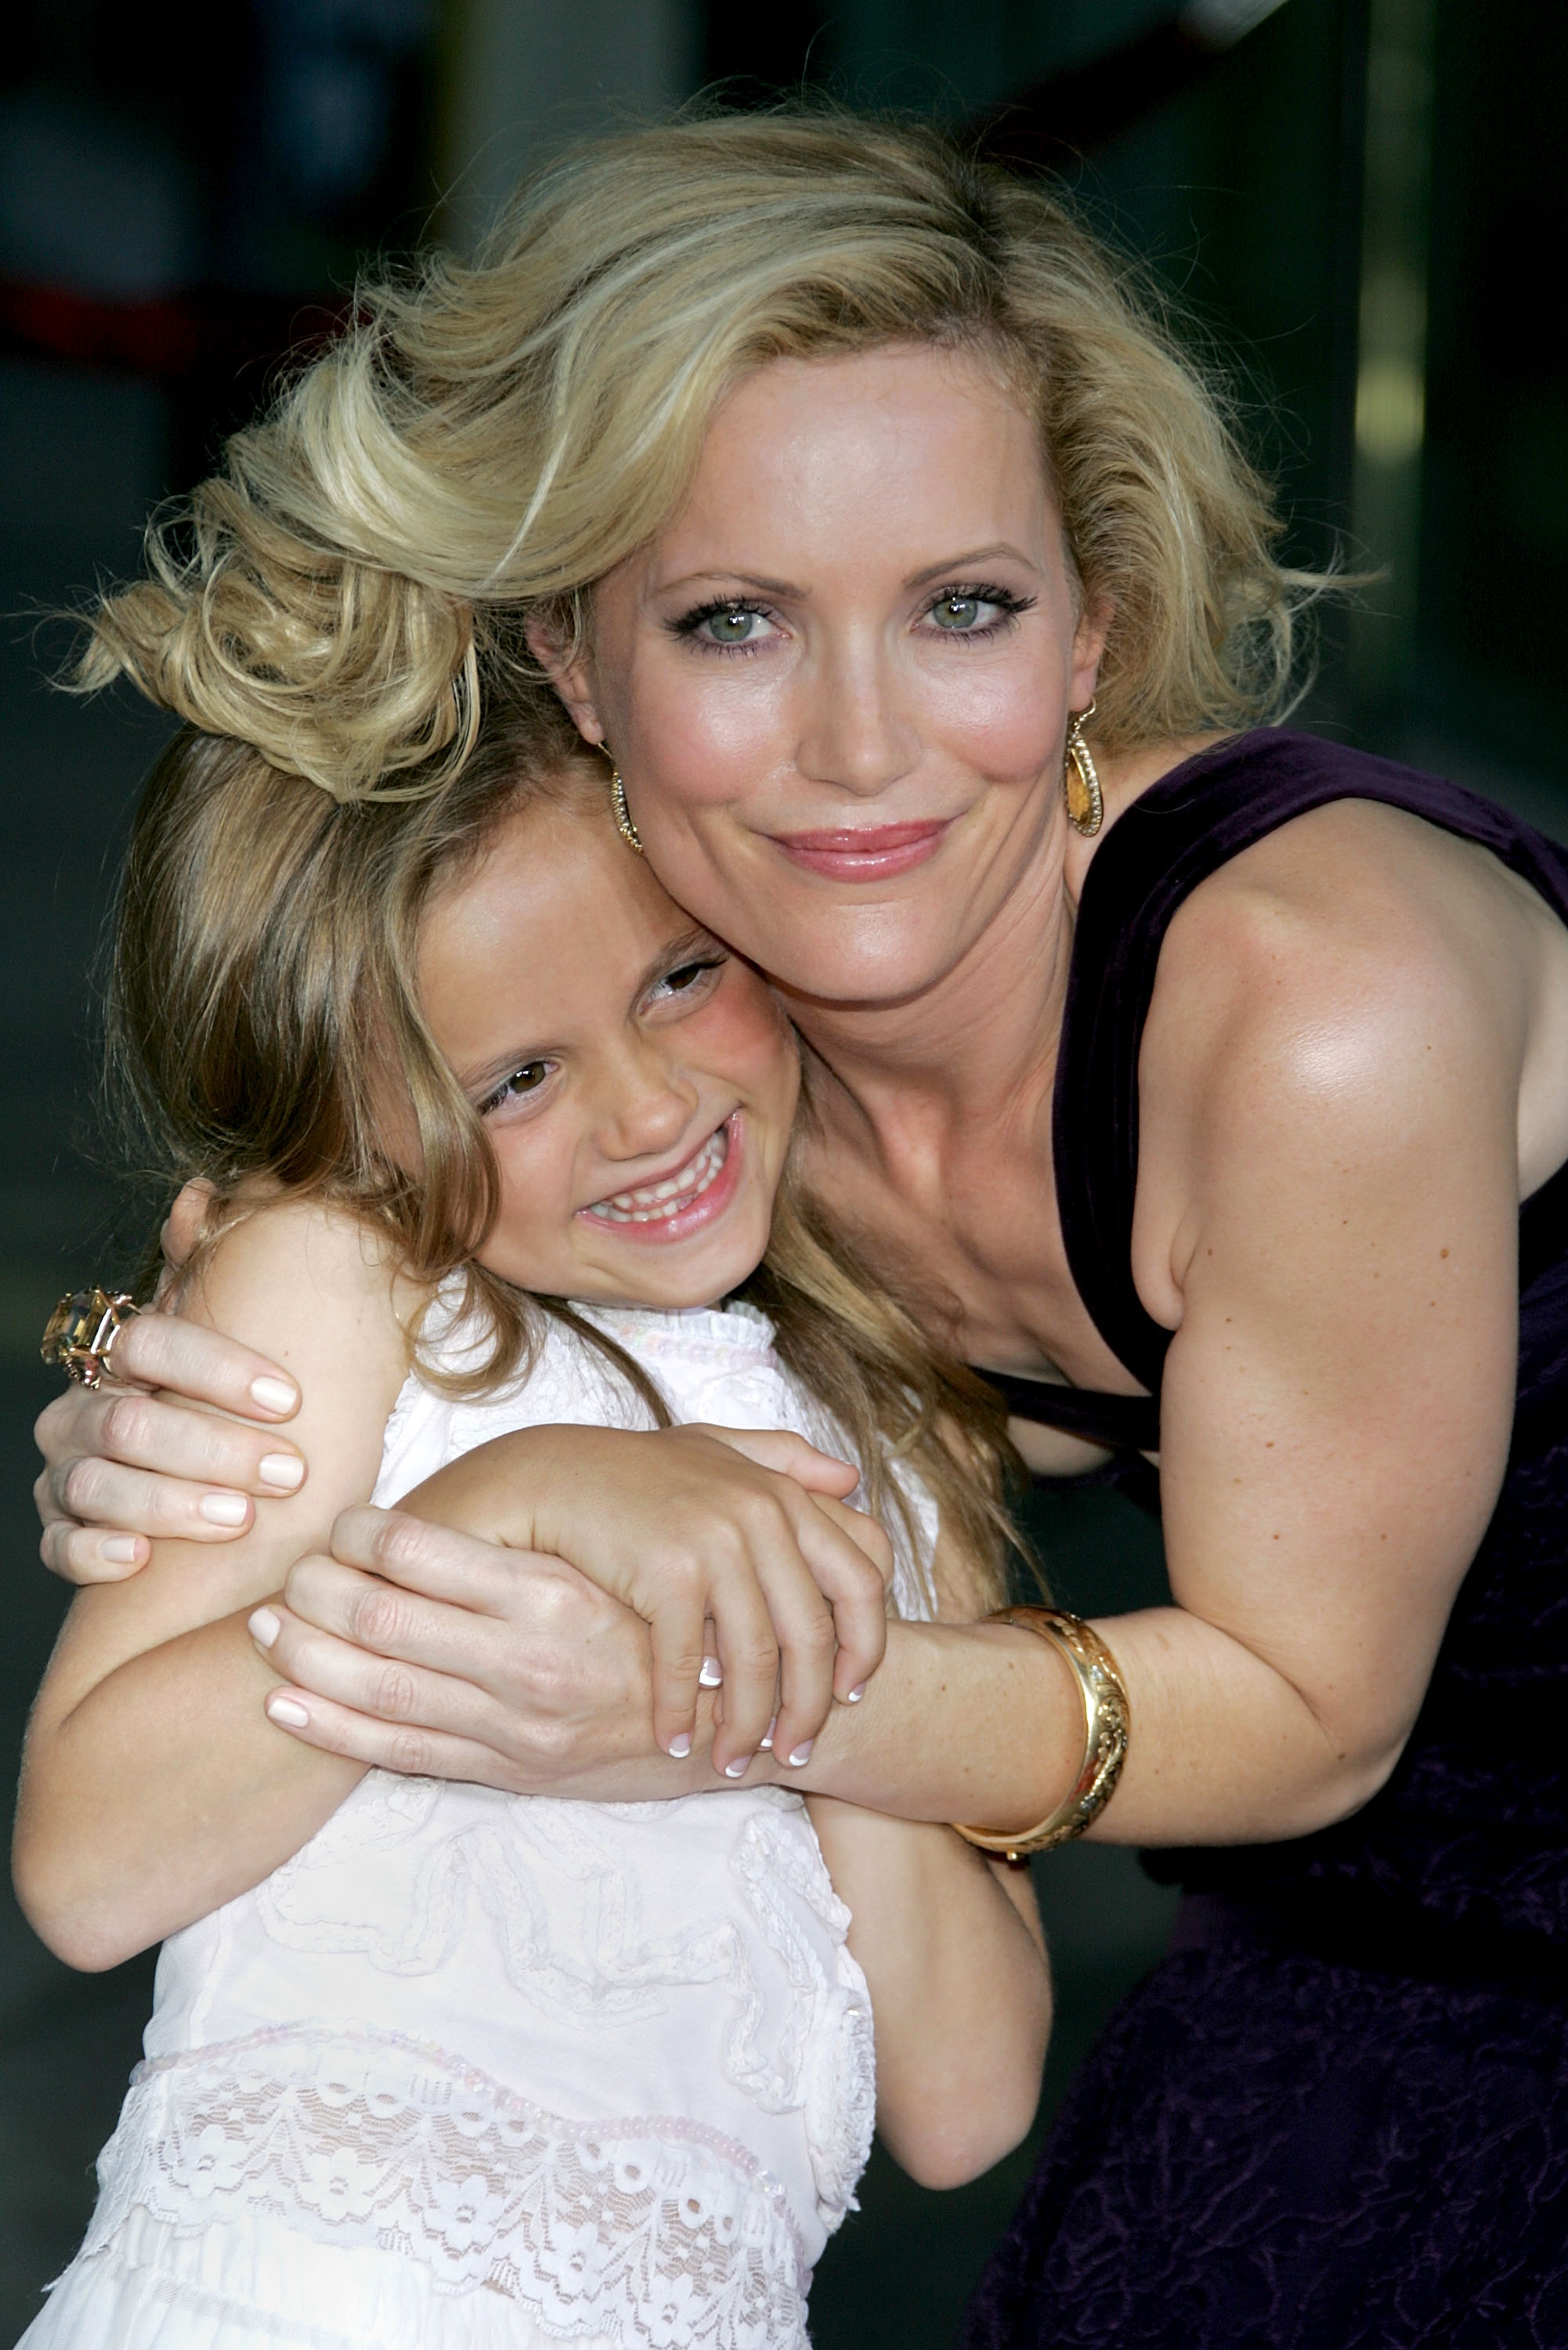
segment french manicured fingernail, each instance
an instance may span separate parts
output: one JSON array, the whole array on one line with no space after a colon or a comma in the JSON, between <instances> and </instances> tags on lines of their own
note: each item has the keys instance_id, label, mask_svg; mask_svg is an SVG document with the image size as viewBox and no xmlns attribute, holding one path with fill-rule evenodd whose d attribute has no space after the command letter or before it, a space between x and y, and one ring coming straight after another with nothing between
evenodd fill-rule
<instances>
[{"instance_id":1,"label":"french manicured fingernail","mask_svg":"<svg viewBox=\"0 0 1568 2350\"><path fill-rule=\"evenodd\" d=\"M667 1751L673 1759L681 1760L687 1759L691 1755L692 1742L691 1733L682 1732L677 1734L670 1740Z\"/></svg>"},{"instance_id":2,"label":"french manicured fingernail","mask_svg":"<svg viewBox=\"0 0 1568 2350\"><path fill-rule=\"evenodd\" d=\"M264 1607L256 1609L248 1619L248 1627L253 1638L263 1649L269 1649L275 1643L281 1630L281 1618L271 1608Z\"/></svg>"},{"instance_id":3,"label":"french manicured fingernail","mask_svg":"<svg viewBox=\"0 0 1568 2350\"><path fill-rule=\"evenodd\" d=\"M733 1760L725 1766L724 1775L732 1780L740 1778L745 1773L752 1757L743 1755Z\"/></svg>"},{"instance_id":4,"label":"french manicured fingernail","mask_svg":"<svg viewBox=\"0 0 1568 2350\"><path fill-rule=\"evenodd\" d=\"M130 1536L116 1535L104 1538L99 1544L99 1556L107 1563L117 1565L135 1565L140 1555L137 1538Z\"/></svg>"},{"instance_id":5,"label":"french manicured fingernail","mask_svg":"<svg viewBox=\"0 0 1568 2350\"><path fill-rule=\"evenodd\" d=\"M774 1734L776 1728L776 1713L770 1721L766 1731L759 1743L759 1751L771 1752L773 1748Z\"/></svg>"},{"instance_id":6,"label":"french manicured fingernail","mask_svg":"<svg viewBox=\"0 0 1568 2350\"><path fill-rule=\"evenodd\" d=\"M867 1684L863 1682L848 1691L846 1701L852 1704L858 1703L864 1697Z\"/></svg>"},{"instance_id":7,"label":"french manicured fingernail","mask_svg":"<svg viewBox=\"0 0 1568 2350\"><path fill-rule=\"evenodd\" d=\"M279 1725L296 1729L307 1726L309 1718L306 1710L296 1701L282 1695L274 1695L267 1700L265 1709L268 1718Z\"/></svg>"},{"instance_id":8,"label":"french manicured fingernail","mask_svg":"<svg viewBox=\"0 0 1568 2350\"><path fill-rule=\"evenodd\" d=\"M793 1767L802 1767L809 1761L814 1748L815 1741L809 1740L803 1742L790 1753L787 1759L789 1765Z\"/></svg>"},{"instance_id":9,"label":"french manicured fingernail","mask_svg":"<svg viewBox=\"0 0 1568 2350\"><path fill-rule=\"evenodd\" d=\"M298 1403L298 1392L291 1383L273 1377L260 1376L251 1382L249 1392L252 1398L263 1409L275 1413L283 1414L292 1411Z\"/></svg>"},{"instance_id":10,"label":"french manicured fingernail","mask_svg":"<svg viewBox=\"0 0 1568 2350\"><path fill-rule=\"evenodd\" d=\"M290 1492L296 1490L302 1482L305 1475L305 1462L296 1454L273 1454L263 1457L258 1464L258 1474L263 1482L275 1489Z\"/></svg>"},{"instance_id":11,"label":"french manicured fingernail","mask_svg":"<svg viewBox=\"0 0 1568 2350\"><path fill-rule=\"evenodd\" d=\"M704 1657L699 1677L700 1687L710 1689L721 1686L723 1679L722 1666L715 1657Z\"/></svg>"},{"instance_id":12,"label":"french manicured fingernail","mask_svg":"<svg viewBox=\"0 0 1568 2350\"><path fill-rule=\"evenodd\" d=\"M214 1524L234 1527L243 1525L250 1515L247 1501L241 1495L219 1492L212 1492L202 1496L198 1505L199 1514L207 1522Z\"/></svg>"}]
</instances>

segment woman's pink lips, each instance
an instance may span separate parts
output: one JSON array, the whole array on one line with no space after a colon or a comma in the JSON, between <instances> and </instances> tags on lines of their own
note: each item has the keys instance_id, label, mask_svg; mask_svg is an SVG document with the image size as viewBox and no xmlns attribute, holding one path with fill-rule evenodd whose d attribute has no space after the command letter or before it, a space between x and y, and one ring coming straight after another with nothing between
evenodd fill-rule
<instances>
[{"instance_id":1,"label":"woman's pink lips","mask_svg":"<svg viewBox=\"0 0 1568 2350\"><path fill-rule=\"evenodd\" d=\"M665 1245L697 1234L723 1214L733 1199L740 1181L742 1159L742 1119L736 1112L726 1122L729 1136L725 1159L715 1177L690 1207L676 1214L645 1222L610 1222L594 1219L596 1229L611 1233L617 1239L640 1245ZM590 1217L590 1210L577 1211L582 1218Z\"/></svg>"},{"instance_id":2,"label":"woman's pink lips","mask_svg":"<svg viewBox=\"0 0 1568 2350\"><path fill-rule=\"evenodd\" d=\"M876 880L901 874L922 863L934 850L947 829L948 819L872 827L855 827L772 837L776 846L794 862L835 879Z\"/></svg>"}]
</instances>

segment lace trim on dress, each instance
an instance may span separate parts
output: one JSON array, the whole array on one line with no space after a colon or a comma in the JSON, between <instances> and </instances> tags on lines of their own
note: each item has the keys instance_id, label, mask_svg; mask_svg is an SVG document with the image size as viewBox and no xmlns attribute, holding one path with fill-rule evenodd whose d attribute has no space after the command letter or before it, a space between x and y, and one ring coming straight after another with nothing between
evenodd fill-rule
<instances>
[{"instance_id":1,"label":"lace trim on dress","mask_svg":"<svg viewBox=\"0 0 1568 2350\"><path fill-rule=\"evenodd\" d=\"M318 2241L376 2248L421 2262L447 2291L488 2288L532 2307L545 2326L567 2336L607 2332L647 2350L805 2350L804 2310L811 2272L782 2187L742 2146L696 2122L658 2116L582 2123L549 2113L445 2052L392 2034L287 2026L138 2066L117 2132L99 2160L100 2196L83 2255L101 2250L137 2208L186 2234L212 2227L232 2213L259 2209Z\"/></svg>"}]
</instances>

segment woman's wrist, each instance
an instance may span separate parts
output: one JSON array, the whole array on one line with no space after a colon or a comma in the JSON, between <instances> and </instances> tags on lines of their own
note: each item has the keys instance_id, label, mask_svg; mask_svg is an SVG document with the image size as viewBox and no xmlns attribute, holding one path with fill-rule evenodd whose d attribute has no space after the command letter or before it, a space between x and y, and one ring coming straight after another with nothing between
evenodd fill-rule
<instances>
[{"instance_id":1,"label":"woman's wrist","mask_svg":"<svg viewBox=\"0 0 1568 2350\"><path fill-rule=\"evenodd\" d=\"M830 1795L898 1817L945 1822L963 1818L994 1822L1002 1830L1026 1829L1064 1801L1077 1778L1084 1755L1084 1714L1077 1683L1064 1659L1048 1643L1006 1624L965 1625L889 1623L887 1656L858 1705L835 1707L805 1767L793 1770L776 1760L766 1772L776 1783Z\"/></svg>"}]
</instances>

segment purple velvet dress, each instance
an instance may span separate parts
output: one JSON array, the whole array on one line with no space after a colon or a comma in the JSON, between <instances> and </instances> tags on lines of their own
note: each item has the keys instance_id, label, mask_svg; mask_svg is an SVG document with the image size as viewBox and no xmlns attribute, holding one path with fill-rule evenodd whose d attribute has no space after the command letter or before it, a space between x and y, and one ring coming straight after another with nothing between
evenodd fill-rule
<instances>
[{"instance_id":1,"label":"purple velvet dress","mask_svg":"<svg viewBox=\"0 0 1568 2350\"><path fill-rule=\"evenodd\" d=\"M1282 1845L1149 1854L1145 1866L1187 1889L1170 1953L1124 2005L1075 2083L1021 2207L971 2305L967 2350L1404 2350L1404 2345L1563 2350L1568 2342L1568 1167L1521 1210L1517 1409L1511 1452L1496 1511L1460 1590L1416 1729L1389 1783L1361 1812L1334 1828ZM1068 1260L1096 1326L1151 1396L1148 1403L1005 1382L1013 1409L1120 1445L1154 1447L1165 1333L1142 1311L1130 1275L1140 1040L1165 929L1191 889L1232 856L1303 811L1345 797L1388 803L1487 847L1568 920L1568 854L1499 810L1445 783L1303 736L1270 732L1243 736L1177 768L1123 816L1093 860L1080 913L1054 1103L1055 1168Z\"/></svg>"}]
</instances>

